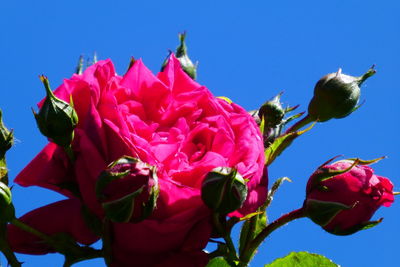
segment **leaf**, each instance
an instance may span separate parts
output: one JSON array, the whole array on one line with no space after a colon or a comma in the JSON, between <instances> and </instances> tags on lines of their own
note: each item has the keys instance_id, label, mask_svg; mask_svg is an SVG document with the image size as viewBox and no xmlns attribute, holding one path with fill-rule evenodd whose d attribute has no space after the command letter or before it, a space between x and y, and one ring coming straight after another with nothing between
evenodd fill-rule
<instances>
[{"instance_id":1,"label":"leaf","mask_svg":"<svg viewBox=\"0 0 400 267\"><path fill-rule=\"evenodd\" d=\"M231 265L222 257L216 257L209 261L209 263L205 266L208 267L231 267Z\"/></svg>"},{"instance_id":2,"label":"leaf","mask_svg":"<svg viewBox=\"0 0 400 267\"><path fill-rule=\"evenodd\" d=\"M273 199L273 197L275 193L279 188L282 184L282 183L286 181L291 182L293 182L287 177L282 177L277 180L276 180L271 188L268 193L267 199L263 206L262 205L262 210L267 210L265 209L269 206Z\"/></svg>"},{"instance_id":3,"label":"leaf","mask_svg":"<svg viewBox=\"0 0 400 267\"><path fill-rule=\"evenodd\" d=\"M265 165L269 166L284 150L285 149L290 146L293 141L299 136L310 130L314 125L313 123L311 126L306 129L301 131L291 132L288 133L278 137L274 141L265 151L265 155L266 161Z\"/></svg>"},{"instance_id":4,"label":"leaf","mask_svg":"<svg viewBox=\"0 0 400 267\"><path fill-rule=\"evenodd\" d=\"M283 258L279 258L269 264L267 264L263 267L317 267L315 266L322 267L337 267L339 266L327 258L321 255L316 254L307 252L293 252Z\"/></svg>"}]
</instances>

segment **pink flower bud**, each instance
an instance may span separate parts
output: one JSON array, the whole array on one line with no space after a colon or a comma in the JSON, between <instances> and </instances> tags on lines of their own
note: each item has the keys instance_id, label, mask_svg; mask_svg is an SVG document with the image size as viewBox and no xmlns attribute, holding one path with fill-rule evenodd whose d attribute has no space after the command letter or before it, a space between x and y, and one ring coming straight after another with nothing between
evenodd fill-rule
<instances>
[{"instance_id":1,"label":"pink flower bud","mask_svg":"<svg viewBox=\"0 0 400 267\"><path fill-rule=\"evenodd\" d=\"M380 206L384 206L389 207L394 200L393 191L393 186L390 180L384 177L375 175L373 169L364 165L371 162L357 160L341 160L329 165L322 165L315 171L308 181L304 206L308 217L327 231L333 234L340 235L347 235L352 234L360 230L369 228L377 224L382 220L374 221L369 221L373 215ZM329 160L326 164L330 164Z\"/></svg>"},{"instance_id":2,"label":"pink flower bud","mask_svg":"<svg viewBox=\"0 0 400 267\"><path fill-rule=\"evenodd\" d=\"M137 159L125 156L110 164L106 170L101 173L96 185L96 193L98 199L102 204L106 217L115 222L138 222L148 217L153 211L156 205L156 201L158 196L158 180L156 174L155 168Z\"/></svg>"}]
</instances>

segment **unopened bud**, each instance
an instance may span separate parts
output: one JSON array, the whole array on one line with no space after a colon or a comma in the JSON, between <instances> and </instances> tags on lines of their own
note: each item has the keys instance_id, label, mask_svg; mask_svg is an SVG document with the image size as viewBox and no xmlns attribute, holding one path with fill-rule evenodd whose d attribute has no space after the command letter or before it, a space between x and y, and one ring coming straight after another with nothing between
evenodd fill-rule
<instances>
[{"instance_id":1,"label":"unopened bud","mask_svg":"<svg viewBox=\"0 0 400 267\"><path fill-rule=\"evenodd\" d=\"M96 195L103 207L106 217L115 222L139 222L151 215L156 205L159 191L158 180L155 167L149 165L135 158L124 156L111 164L99 176L96 186Z\"/></svg>"},{"instance_id":2,"label":"unopened bud","mask_svg":"<svg viewBox=\"0 0 400 267\"><path fill-rule=\"evenodd\" d=\"M39 129L42 134L47 137L53 142L63 147L69 147L74 137L74 129L78 122L78 117L76 112L73 107L72 100L70 104L56 97L51 90L48 79L44 76L40 76L40 78L43 83L45 87L47 96L38 114L33 111Z\"/></svg>"},{"instance_id":3,"label":"unopened bud","mask_svg":"<svg viewBox=\"0 0 400 267\"><path fill-rule=\"evenodd\" d=\"M15 211L14 207L12 203L12 197L11 192L8 186L2 182L0 180L0 221L7 222L8 222L15 218Z\"/></svg>"},{"instance_id":4,"label":"unopened bud","mask_svg":"<svg viewBox=\"0 0 400 267\"><path fill-rule=\"evenodd\" d=\"M186 32L185 32L178 35L180 41L180 45L177 47L176 52L175 54L177 59L178 59L183 70L187 74L194 80L196 79L197 73L197 64L194 64L189 57L187 51L187 47L185 41L186 36ZM169 55L166 60L163 63L161 70L162 72L165 67L168 61L169 57Z\"/></svg>"},{"instance_id":5,"label":"unopened bud","mask_svg":"<svg viewBox=\"0 0 400 267\"><path fill-rule=\"evenodd\" d=\"M4 158L6 152L12 147L13 143L13 132L8 130L5 126L2 119L2 112L0 109L0 159L3 158Z\"/></svg>"},{"instance_id":6,"label":"unopened bud","mask_svg":"<svg viewBox=\"0 0 400 267\"><path fill-rule=\"evenodd\" d=\"M325 76L318 81L314 89L314 95L308 107L308 112L311 119L315 121L317 120L323 122L335 118L342 118L347 116L357 109L360 96L360 86L366 79L375 74L376 73L372 66L362 77L354 77L342 73L341 68L335 73L331 73Z\"/></svg>"},{"instance_id":7,"label":"unopened bud","mask_svg":"<svg viewBox=\"0 0 400 267\"><path fill-rule=\"evenodd\" d=\"M241 175L234 169L226 167L218 167L209 172L205 178L202 185L202 199L207 206L214 211L221 214L227 214L240 208L246 199L248 191L246 183Z\"/></svg>"}]
</instances>

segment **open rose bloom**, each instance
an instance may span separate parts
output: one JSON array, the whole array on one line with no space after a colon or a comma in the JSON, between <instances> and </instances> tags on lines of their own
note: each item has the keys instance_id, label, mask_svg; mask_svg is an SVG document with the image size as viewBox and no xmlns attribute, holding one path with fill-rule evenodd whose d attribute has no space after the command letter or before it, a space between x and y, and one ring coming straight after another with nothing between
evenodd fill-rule
<instances>
[{"instance_id":1,"label":"open rose bloom","mask_svg":"<svg viewBox=\"0 0 400 267\"><path fill-rule=\"evenodd\" d=\"M103 221L105 213L96 197L95 186L100 173L112 162L123 156L130 156L156 167L160 191L155 210L147 219L138 223L111 223L110 229L113 266L164 266L203 266L209 261L203 250L209 240L211 232L211 212L200 199L202 180L211 169L222 166L233 167L246 179L249 192L244 205L229 215L240 217L256 210L265 200L267 192L267 177L263 175L264 159L263 142L258 127L250 115L240 106L214 97L207 88L198 84L183 72L177 59L172 54L164 71L155 76L138 60L123 77L117 75L110 60L101 61L91 66L81 75L74 75L55 90L55 95L68 102L71 95L79 120L72 146L75 156L74 162L70 161L62 148L50 142L15 179L16 183L23 186L40 186L64 194L68 199L37 209L23 216L21 220L47 234L67 233L80 243L89 245L101 238L84 219L82 211L84 206L96 217ZM14 251L33 254L42 254L54 252L53 248L38 238L10 225L8 235L11 246Z\"/></svg>"}]
</instances>

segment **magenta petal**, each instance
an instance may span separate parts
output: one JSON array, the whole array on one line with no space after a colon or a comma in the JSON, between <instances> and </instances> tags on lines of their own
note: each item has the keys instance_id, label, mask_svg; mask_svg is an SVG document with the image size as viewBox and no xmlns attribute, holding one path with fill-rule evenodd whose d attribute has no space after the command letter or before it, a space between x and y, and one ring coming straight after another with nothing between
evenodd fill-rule
<instances>
[{"instance_id":1,"label":"magenta petal","mask_svg":"<svg viewBox=\"0 0 400 267\"><path fill-rule=\"evenodd\" d=\"M14 181L16 183L22 186L33 186L33 185L47 188L68 196L73 196L73 193L67 189L69 185L74 184L76 181L69 171L69 160L62 148L53 143L49 143L17 176Z\"/></svg>"},{"instance_id":2,"label":"magenta petal","mask_svg":"<svg viewBox=\"0 0 400 267\"><path fill-rule=\"evenodd\" d=\"M49 236L61 233L69 234L76 242L87 245L91 244L100 239L86 225L82 215L82 205L80 201L76 199L70 199L57 202L51 204L34 210L22 216L20 220L24 223ZM8 241L13 251L28 254L45 254L55 252L54 248L36 236L25 231L13 225L9 225L7 232Z\"/></svg>"}]
</instances>

